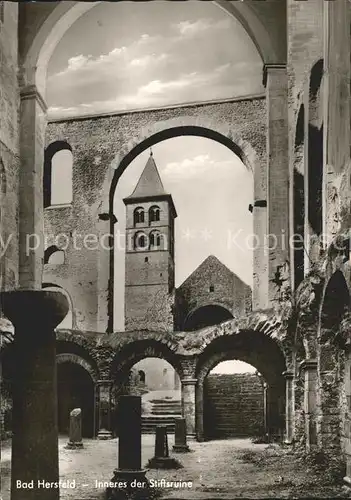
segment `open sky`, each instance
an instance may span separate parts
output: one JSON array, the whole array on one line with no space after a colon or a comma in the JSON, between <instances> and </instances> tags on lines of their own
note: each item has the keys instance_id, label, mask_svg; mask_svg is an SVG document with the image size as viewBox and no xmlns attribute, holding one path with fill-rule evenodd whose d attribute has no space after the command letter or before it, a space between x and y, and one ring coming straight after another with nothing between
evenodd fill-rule
<instances>
[{"instance_id":1,"label":"open sky","mask_svg":"<svg viewBox=\"0 0 351 500\"><path fill-rule=\"evenodd\" d=\"M49 64L47 98L50 117L72 116L146 107L153 107L176 103L227 98L262 93L262 62L252 41L238 21L213 3L196 1L180 2L159 1L155 2L102 2L83 15L66 33L54 52Z\"/></svg>"},{"instance_id":2,"label":"open sky","mask_svg":"<svg viewBox=\"0 0 351 500\"><path fill-rule=\"evenodd\" d=\"M252 285L252 263L253 253L247 248L246 241L252 233L252 213L248 210L253 194L253 178L240 159L224 146L212 140L199 137L177 137L157 144L151 149L165 189L172 195L178 215L175 226L175 283L178 287L205 259L208 255L213 254L250 286ZM150 153L147 149L131 163L122 176L117 186L115 197L115 214L118 220L115 229L124 235L125 229L125 207L122 199L131 194L145 166ZM123 329L124 247L116 252L115 268L116 298L115 307L116 321L115 330ZM238 245L232 243L233 236L239 234L235 239Z\"/></svg>"}]
</instances>

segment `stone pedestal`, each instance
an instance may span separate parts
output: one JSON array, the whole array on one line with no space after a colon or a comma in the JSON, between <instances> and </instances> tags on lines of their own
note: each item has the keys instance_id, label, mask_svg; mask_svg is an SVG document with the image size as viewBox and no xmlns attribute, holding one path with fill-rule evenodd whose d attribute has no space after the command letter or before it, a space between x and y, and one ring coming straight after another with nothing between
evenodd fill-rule
<instances>
[{"instance_id":1,"label":"stone pedestal","mask_svg":"<svg viewBox=\"0 0 351 500\"><path fill-rule=\"evenodd\" d=\"M120 396L118 401L119 423L118 463L118 469L114 470L114 475L111 481L114 483L119 483L123 482L127 485L122 490L118 488L107 488L106 495L107 500L118 500L124 498L132 498L135 493L145 490L145 498L147 498L149 485L145 476L146 472L141 466L141 396Z\"/></svg>"},{"instance_id":2,"label":"stone pedestal","mask_svg":"<svg viewBox=\"0 0 351 500\"><path fill-rule=\"evenodd\" d=\"M111 393L112 381L108 380L99 380L97 383L97 389L99 392L99 425L98 436L97 436L99 440L106 440L112 438L111 425Z\"/></svg>"},{"instance_id":3,"label":"stone pedestal","mask_svg":"<svg viewBox=\"0 0 351 500\"><path fill-rule=\"evenodd\" d=\"M173 446L173 451L176 452L180 453L189 452L190 450L188 444L187 446L186 433L186 423L184 418L179 418L175 419L175 443Z\"/></svg>"},{"instance_id":4,"label":"stone pedestal","mask_svg":"<svg viewBox=\"0 0 351 500\"><path fill-rule=\"evenodd\" d=\"M284 440L285 444L292 444L293 440L293 432L294 424L293 426L294 412L294 397L293 382L294 376L293 372L287 371L283 373L286 381L286 390L285 423L285 438Z\"/></svg>"},{"instance_id":5,"label":"stone pedestal","mask_svg":"<svg viewBox=\"0 0 351 500\"><path fill-rule=\"evenodd\" d=\"M301 362L300 368L304 373L304 403L305 425L306 447L306 451L309 451L317 446L316 416L317 408L317 361L314 359L308 359Z\"/></svg>"},{"instance_id":6,"label":"stone pedestal","mask_svg":"<svg viewBox=\"0 0 351 500\"><path fill-rule=\"evenodd\" d=\"M69 437L69 441L66 446L66 448L70 449L83 448L82 437L82 413L80 408L75 408L70 413L70 422Z\"/></svg>"},{"instance_id":7,"label":"stone pedestal","mask_svg":"<svg viewBox=\"0 0 351 500\"><path fill-rule=\"evenodd\" d=\"M16 369L16 377L13 381L12 453L11 500L59 500L59 488L38 488L38 479L56 483L59 479L58 460L57 390L55 333L54 329L65 317L69 308L68 302L65 296L58 292L39 290L6 292L1 294L4 314L11 320L15 327L14 350ZM33 480L34 489L22 489L17 487L17 481L28 482Z\"/></svg>"},{"instance_id":8,"label":"stone pedestal","mask_svg":"<svg viewBox=\"0 0 351 500\"><path fill-rule=\"evenodd\" d=\"M196 437L196 423L195 418L196 414L195 410L196 400L196 389L197 379L189 378L181 380L181 390L182 408L183 418L185 418L187 435L190 439Z\"/></svg>"},{"instance_id":9,"label":"stone pedestal","mask_svg":"<svg viewBox=\"0 0 351 500\"><path fill-rule=\"evenodd\" d=\"M154 458L150 459L147 466L150 468L159 469L168 469L179 468L180 464L174 458L169 456L169 451L167 433L167 426L156 426L155 451Z\"/></svg>"}]
</instances>

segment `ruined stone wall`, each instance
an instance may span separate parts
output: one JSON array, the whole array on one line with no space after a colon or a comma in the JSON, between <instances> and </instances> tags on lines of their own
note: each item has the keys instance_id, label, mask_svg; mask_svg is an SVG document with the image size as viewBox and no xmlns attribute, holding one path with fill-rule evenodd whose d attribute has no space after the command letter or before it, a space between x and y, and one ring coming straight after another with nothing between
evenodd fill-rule
<instances>
[{"instance_id":1,"label":"ruined stone wall","mask_svg":"<svg viewBox=\"0 0 351 500\"><path fill-rule=\"evenodd\" d=\"M254 374L211 374L207 376L204 386L204 417L205 435L210 438L258 436L263 431L264 421L263 398L263 387L258 377Z\"/></svg>"},{"instance_id":2,"label":"ruined stone wall","mask_svg":"<svg viewBox=\"0 0 351 500\"><path fill-rule=\"evenodd\" d=\"M342 0L338 2L331 2L326 4L326 12L328 32L327 60L328 68L326 77L327 81L328 98L326 131L327 137L325 178L326 190L326 216L325 225L327 234L333 237L340 231L350 226L351 219L350 212L351 193L350 140L350 14L350 3L346 0Z\"/></svg>"},{"instance_id":3,"label":"ruined stone wall","mask_svg":"<svg viewBox=\"0 0 351 500\"><path fill-rule=\"evenodd\" d=\"M47 235L53 236L62 232L69 235L69 248L73 247L70 233L74 230L80 234L99 234L99 214L107 211L109 191L113 172L125 155L141 142L157 132L180 126L203 126L213 130L222 132L225 137L237 140L244 151L245 158L258 169L263 168L265 155L265 100L257 99L164 109L99 117L53 122L48 125L46 145L58 140L64 140L72 147L73 159L73 204L67 207L50 207L45 210L45 230ZM66 288L70 293L77 319L77 328L104 331L107 326L107 311L109 250L93 249L88 250L66 250L66 265L44 273L44 281L57 283ZM256 267L261 264L256 258ZM106 231L110 231L107 224ZM101 319L98 323L97 316Z\"/></svg>"},{"instance_id":4,"label":"ruined stone wall","mask_svg":"<svg viewBox=\"0 0 351 500\"><path fill-rule=\"evenodd\" d=\"M17 34L18 16L18 4L13 2L4 2L3 9L3 20L0 20L0 142L0 231L2 240L4 244L8 243L4 260L1 255L0 266L0 276L1 281L0 288L9 290L16 286L18 279L18 183L19 161L19 131L18 124L20 103L19 98L19 90L17 80L17 68L18 46Z\"/></svg>"},{"instance_id":5,"label":"ruined stone wall","mask_svg":"<svg viewBox=\"0 0 351 500\"><path fill-rule=\"evenodd\" d=\"M233 273L223 265L214 257L210 256L195 271L176 291L177 327L181 330L188 315L190 313L198 308L211 304L225 307L236 317L242 316L251 309L251 288L243 282Z\"/></svg>"}]
</instances>

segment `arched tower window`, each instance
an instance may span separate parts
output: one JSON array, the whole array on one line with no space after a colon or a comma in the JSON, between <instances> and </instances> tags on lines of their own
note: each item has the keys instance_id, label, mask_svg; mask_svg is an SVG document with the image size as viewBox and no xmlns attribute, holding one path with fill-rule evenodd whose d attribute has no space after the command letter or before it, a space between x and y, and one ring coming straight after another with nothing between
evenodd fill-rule
<instances>
[{"instance_id":1,"label":"arched tower window","mask_svg":"<svg viewBox=\"0 0 351 500\"><path fill-rule=\"evenodd\" d=\"M160 208L157 206L151 206L149 210L149 221L150 223L159 221L160 219Z\"/></svg>"},{"instance_id":2,"label":"arched tower window","mask_svg":"<svg viewBox=\"0 0 351 500\"><path fill-rule=\"evenodd\" d=\"M64 141L56 141L48 146L45 152L44 175L44 184L43 188L44 192L44 208L53 205L60 205L72 203L73 197L73 185L72 181L73 169L73 158L71 145Z\"/></svg>"},{"instance_id":3,"label":"arched tower window","mask_svg":"<svg viewBox=\"0 0 351 500\"><path fill-rule=\"evenodd\" d=\"M64 264L65 260L65 255L64 251L59 249L56 245L52 245L45 250L44 255L44 264L57 265Z\"/></svg>"},{"instance_id":4,"label":"arched tower window","mask_svg":"<svg viewBox=\"0 0 351 500\"><path fill-rule=\"evenodd\" d=\"M137 207L134 211L134 226L138 224L146 222L145 221L145 213L143 208L141 207Z\"/></svg>"},{"instance_id":5,"label":"arched tower window","mask_svg":"<svg viewBox=\"0 0 351 500\"><path fill-rule=\"evenodd\" d=\"M148 239L146 234L142 232L136 232L134 236L134 249L137 250L143 250L147 249L148 245Z\"/></svg>"},{"instance_id":6,"label":"arched tower window","mask_svg":"<svg viewBox=\"0 0 351 500\"><path fill-rule=\"evenodd\" d=\"M145 384L146 377L145 376L145 372L143 370L139 370L139 380L140 382Z\"/></svg>"},{"instance_id":7,"label":"arched tower window","mask_svg":"<svg viewBox=\"0 0 351 500\"><path fill-rule=\"evenodd\" d=\"M152 231L150 234L150 249L153 250L158 249L161 247L162 237L161 233L158 231Z\"/></svg>"}]
</instances>

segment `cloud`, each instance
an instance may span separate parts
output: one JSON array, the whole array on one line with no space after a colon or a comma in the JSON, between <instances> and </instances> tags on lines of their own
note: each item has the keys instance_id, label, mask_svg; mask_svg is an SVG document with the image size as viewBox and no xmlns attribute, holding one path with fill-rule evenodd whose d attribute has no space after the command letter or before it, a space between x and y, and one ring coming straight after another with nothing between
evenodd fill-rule
<instances>
[{"instance_id":1,"label":"cloud","mask_svg":"<svg viewBox=\"0 0 351 500\"><path fill-rule=\"evenodd\" d=\"M181 36L189 38L205 32L212 31L227 29L231 26L231 19L225 19L220 21L214 22L210 19L206 18L201 18L194 22L188 21L182 21L177 24L173 25L175 29Z\"/></svg>"},{"instance_id":2,"label":"cloud","mask_svg":"<svg viewBox=\"0 0 351 500\"><path fill-rule=\"evenodd\" d=\"M229 169L233 168L233 163L235 163L235 159L222 161L217 161L211 158L209 154L205 154L203 155L198 155L192 158L187 158L179 162L173 162L167 163L163 169L161 169L162 175L173 180L181 180L203 175L211 170L216 169L216 174L223 174L227 173Z\"/></svg>"}]
</instances>

